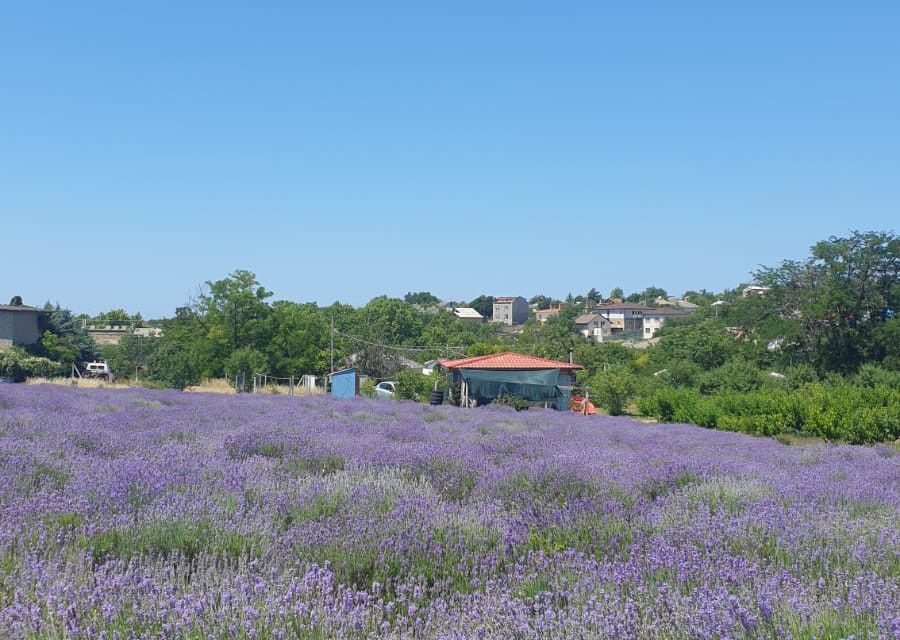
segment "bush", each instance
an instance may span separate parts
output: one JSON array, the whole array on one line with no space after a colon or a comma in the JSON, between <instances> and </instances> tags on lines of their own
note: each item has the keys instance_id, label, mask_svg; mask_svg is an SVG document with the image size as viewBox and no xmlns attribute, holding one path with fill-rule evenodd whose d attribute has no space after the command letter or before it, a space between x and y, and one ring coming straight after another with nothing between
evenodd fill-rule
<instances>
[{"instance_id":1,"label":"bush","mask_svg":"<svg viewBox=\"0 0 900 640\"><path fill-rule=\"evenodd\" d=\"M759 369L751 363L742 359L733 359L719 367L700 376L699 381L700 391L705 394L713 394L730 391L746 392L756 390L762 385L763 379Z\"/></svg>"},{"instance_id":2,"label":"bush","mask_svg":"<svg viewBox=\"0 0 900 640\"><path fill-rule=\"evenodd\" d=\"M789 385L792 389L797 389L806 384L817 382L819 378L814 368L807 364L798 364L789 367L785 372L786 377Z\"/></svg>"},{"instance_id":3,"label":"bush","mask_svg":"<svg viewBox=\"0 0 900 640\"><path fill-rule=\"evenodd\" d=\"M887 387L896 390L900 390L900 371L892 371L877 365L871 364L864 364L859 369L857 373L856 380L857 384L864 387L873 388L880 386Z\"/></svg>"},{"instance_id":4,"label":"bush","mask_svg":"<svg viewBox=\"0 0 900 640\"><path fill-rule=\"evenodd\" d=\"M494 399L491 404L498 406L508 406L513 408L517 411L528 410L532 404L527 399L509 394L505 394Z\"/></svg>"},{"instance_id":5,"label":"bush","mask_svg":"<svg viewBox=\"0 0 900 640\"><path fill-rule=\"evenodd\" d=\"M610 415L621 415L629 399L633 394L637 385L635 377L625 366L619 365L611 368L605 372L599 372L587 380L587 386L593 401L606 409Z\"/></svg>"},{"instance_id":6,"label":"bush","mask_svg":"<svg viewBox=\"0 0 900 640\"><path fill-rule=\"evenodd\" d=\"M413 400L420 402L429 402L431 392L434 388L435 383L438 382L438 388L443 388L445 380L440 374L436 373L429 375L423 374L420 369L404 368L398 373L396 378L397 384L397 394L398 398Z\"/></svg>"},{"instance_id":7,"label":"bush","mask_svg":"<svg viewBox=\"0 0 900 640\"><path fill-rule=\"evenodd\" d=\"M840 440L855 444L889 441L900 437L900 391L884 385L872 387L853 386L845 384L831 385L816 383L791 391L772 388L747 392L729 391L716 396L704 396L691 389L658 388L639 400L638 405L643 414L655 417L662 422L681 422L760 435L773 435L787 431L803 433L831 440Z\"/></svg>"},{"instance_id":8,"label":"bush","mask_svg":"<svg viewBox=\"0 0 900 640\"><path fill-rule=\"evenodd\" d=\"M49 378L61 375L65 372L65 365L42 357L31 356L18 348L10 348L0 352L0 377L10 378L16 382L22 382L28 378L36 377Z\"/></svg>"}]
</instances>

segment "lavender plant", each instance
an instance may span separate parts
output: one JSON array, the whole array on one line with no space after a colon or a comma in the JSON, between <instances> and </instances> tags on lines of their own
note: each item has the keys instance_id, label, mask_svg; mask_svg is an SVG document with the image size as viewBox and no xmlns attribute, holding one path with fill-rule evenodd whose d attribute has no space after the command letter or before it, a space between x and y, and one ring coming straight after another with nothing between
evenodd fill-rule
<instances>
[{"instance_id":1,"label":"lavender plant","mask_svg":"<svg viewBox=\"0 0 900 640\"><path fill-rule=\"evenodd\" d=\"M18 638L666 638L900 638L900 459L892 447L814 446L788 447L771 440L675 424L648 425L626 419L495 408L470 410L358 399L222 396L146 390L111 391L8 385L0 397L0 636Z\"/></svg>"}]
</instances>

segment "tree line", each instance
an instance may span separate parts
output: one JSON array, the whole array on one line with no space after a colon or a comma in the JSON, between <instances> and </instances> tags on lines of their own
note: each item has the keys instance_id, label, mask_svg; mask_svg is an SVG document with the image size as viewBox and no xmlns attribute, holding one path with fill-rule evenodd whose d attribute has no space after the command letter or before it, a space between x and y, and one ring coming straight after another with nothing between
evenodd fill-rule
<instances>
[{"instance_id":1,"label":"tree line","mask_svg":"<svg viewBox=\"0 0 900 640\"><path fill-rule=\"evenodd\" d=\"M559 315L541 324L532 317L518 333L503 332L496 324L468 324L438 306L439 299L429 292L409 292L403 299L378 296L360 308L338 302L326 306L275 299L251 271L237 270L222 279L206 282L199 294L168 318L154 323L164 331L161 339L126 335L118 345L99 348L82 332L82 317L48 303L42 316L43 339L26 354L59 363L105 358L120 376L139 371L148 382L181 389L205 378L250 378L259 371L274 376L320 375L351 364L377 379L396 377L405 364L438 358L482 354L509 350L565 361L570 353L585 369L579 381L609 413L639 412L665 420L679 419L712 426L762 432L760 418L718 420L718 415L775 416L767 422L800 431L819 420L787 400L782 403L786 417L765 402L748 402L753 393L771 399L779 394L815 396L815 388L842 389L830 397L856 398L844 414L857 416L854 421L881 424L848 439L872 441L900 435L890 409L874 418L864 412L864 402L900 405L895 395L874 398L846 388L897 391L900 374L900 320L894 315L900 301L900 239L892 232L853 232L846 237L833 237L814 244L807 259L758 268L751 276L759 294L743 295L744 283L724 292L690 291L682 296L700 306L691 316L667 322L654 346L640 350L616 341L598 344L584 340L573 322L586 306L605 299L597 289L559 301L543 294L530 298L534 308L562 307ZM668 292L655 286L627 295L616 286L608 297L649 303ZM119 309L91 319L94 324L136 324L142 319ZM465 303L490 318L494 298L482 295ZM405 374L409 387L428 387Z\"/></svg>"}]
</instances>

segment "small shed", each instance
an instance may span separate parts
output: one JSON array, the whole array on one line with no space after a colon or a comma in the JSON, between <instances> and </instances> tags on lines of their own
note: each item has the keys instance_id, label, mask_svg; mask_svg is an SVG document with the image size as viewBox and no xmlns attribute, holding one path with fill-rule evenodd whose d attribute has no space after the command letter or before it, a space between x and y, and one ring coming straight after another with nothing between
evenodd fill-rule
<instances>
[{"instance_id":1,"label":"small shed","mask_svg":"<svg viewBox=\"0 0 900 640\"><path fill-rule=\"evenodd\" d=\"M542 402L558 410L568 411L570 407L571 392L575 381L575 372L583 368L579 365L515 353L501 353L454 360L440 360L439 365L450 373L451 382L460 383L463 405L470 405L472 400L477 404L483 404L505 395L510 395L534 402Z\"/></svg>"},{"instance_id":2,"label":"small shed","mask_svg":"<svg viewBox=\"0 0 900 640\"><path fill-rule=\"evenodd\" d=\"M331 381L331 392L334 397L349 398L359 395L359 386L360 382L358 372L356 368L349 368L328 374Z\"/></svg>"}]
</instances>

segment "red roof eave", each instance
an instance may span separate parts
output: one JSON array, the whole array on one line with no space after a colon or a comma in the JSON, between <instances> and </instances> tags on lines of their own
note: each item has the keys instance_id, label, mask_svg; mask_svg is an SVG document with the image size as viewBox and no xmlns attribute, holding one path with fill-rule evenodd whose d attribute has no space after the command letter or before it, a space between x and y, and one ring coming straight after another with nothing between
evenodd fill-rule
<instances>
[{"instance_id":1,"label":"red roof eave","mask_svg":"<svg viewBox=\"0 0 900 640\"><path fill-rule=\"evenodd\" d=\"M557 361L521 354L507 352L498 354L492 354L452 360L439 360L438 364L447 369L460 369L465 368L474 369L538 370L545 369L580 370L584 368L580 365L572 364L567 362Z\"/></svg>"}]
</instances>

